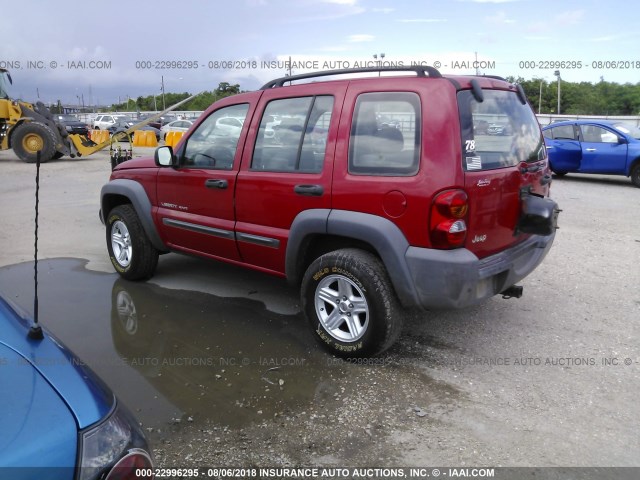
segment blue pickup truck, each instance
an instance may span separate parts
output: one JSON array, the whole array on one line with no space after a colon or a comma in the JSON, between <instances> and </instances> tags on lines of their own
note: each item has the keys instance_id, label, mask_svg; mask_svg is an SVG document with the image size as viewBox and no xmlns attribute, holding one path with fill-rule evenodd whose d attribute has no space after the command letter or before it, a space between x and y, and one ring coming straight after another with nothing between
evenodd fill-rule
<instances>
[{"instance_id":1,"label":"blue pickup truck","mask_svg":"<svg viewBox=\"0 0 640 480\"><path fill-rule=\"evenodd\" d=\"M620 122L577 120L557 122L546 126L542 129L551 168L554 173L560 176L570 173L586 173L623 175L629 177L635 186L640 187L640 129L632 125Z\"/></svg>"}]
</instances>

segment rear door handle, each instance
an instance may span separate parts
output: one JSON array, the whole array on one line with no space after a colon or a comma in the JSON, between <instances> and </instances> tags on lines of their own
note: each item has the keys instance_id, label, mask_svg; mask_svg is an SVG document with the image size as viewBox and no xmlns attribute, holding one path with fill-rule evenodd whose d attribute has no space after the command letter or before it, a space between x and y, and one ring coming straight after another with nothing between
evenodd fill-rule
<instances>
[{"instance_id":1,"label":"rear door handle","mask_svg":"<svg viewBox=\"0 0 640 480\"><path fill-rule=\"evenodd\" d=\"M206 188L215 189L226 189L228 186L228 181L224 179L207 179L205 182L205 186Z\"/></svg>"},{"instance_id":2,"label":"rear door handle","mask_svg":"<svg viewBox=\"0 0 640 480\"><path fill-rule=\"evenodd\" d=\"M322 196L324 192L324 188L320 185L306 185L303 184L294 186L294 193L305 196Z\"/></svg>"},{"instance_id":3,"label":"rear door handle","mask_svg":"<svg viewBox=\"0 0 640 480\"><path fill-rule=\"evenodd\" d=\"M588 152L594 152L597 150L594 148L586 148L585 150Z\"/></svg>"}]
</instances>

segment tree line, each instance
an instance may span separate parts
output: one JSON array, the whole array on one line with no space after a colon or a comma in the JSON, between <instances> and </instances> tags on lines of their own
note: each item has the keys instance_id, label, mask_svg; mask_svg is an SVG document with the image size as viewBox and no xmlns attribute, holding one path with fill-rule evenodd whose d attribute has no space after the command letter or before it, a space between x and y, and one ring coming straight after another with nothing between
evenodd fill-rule
<instances>
[{"instance_id":1,"label":"tree line","mask_svg":"<svg viewBox=\"0 0 640 480\"><path fill-rule=\"evenodd\" d=\"M640 83L633 84L629 83L621 84L602 80L596 83L584 82L569 82L561 80L560 114L577 115L640 115ZM535 78L527 80L521 77L506 77L509 82L521 84L535 112L545 114L557 114L558 82ZM113 111L160 111L190 96L188 92L182 93L164 93L164 106L161 95L150 95L113 105L107 109ZM204 92L179 108L182 111L203 111L216 101L242 92L240 85L221 82L215 90Z\"/></svg>"},{"instance_id":2,"label":"tree line","mask_svg":"<svg viewBox=\"0 0 640 480\"><path fill-rule=\"evenodd\" d=\"M640 115L640 83L633 84L629 83L621 84L602 80L596 83L584 82L569 82L561 80L560 89L560 114L583 115ZM528 80L522 78L507 77L508 81L521 84L531 105L536 113L549 114L557 114L558 90L558 85L556 81L547 81L543 79L535 78Z\"/></svg>"},{"instance_id":3,"label":"tree line","mask_svg":"<svg viewBox=\"0 0 640 480\"><path fill-rule=\"evenodd\" d=\"M193 95L189 92L177 93L171 93L167 92L163 94L143 96L103 108L104 111L137 111L141 112L146 111L160 111ZM221 82L215 90L203 92L188 102L179 107L178 110L183 111L202 111L207 109L210 105L216 101L229 96L237 94L242 92L239 84L231 84L227 82Z\"/></svg>"}]
</instances>

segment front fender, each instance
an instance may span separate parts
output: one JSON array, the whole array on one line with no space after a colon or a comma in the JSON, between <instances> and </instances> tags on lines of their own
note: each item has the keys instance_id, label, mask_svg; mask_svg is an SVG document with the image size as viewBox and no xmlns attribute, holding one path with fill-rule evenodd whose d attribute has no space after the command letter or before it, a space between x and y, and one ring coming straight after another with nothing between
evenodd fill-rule
<instances>
[{"instance_id":1,"label":"front fender","mask_svg":"<svg viewBox=\"0 0 640 480\"><path fill-rule=\"evenodd\" d=\"M117 179L111 181L103 186L101 190L101 207L100 216L103 221L106 221L109 211L116 206L123 203L117 198L125 197L134 208L149 239L154 247L161 252L168 252L169 250L162 240L157 230L152 217L152 205L142 185L134 180L122 179Z\"/></svg>"}]
</instances>

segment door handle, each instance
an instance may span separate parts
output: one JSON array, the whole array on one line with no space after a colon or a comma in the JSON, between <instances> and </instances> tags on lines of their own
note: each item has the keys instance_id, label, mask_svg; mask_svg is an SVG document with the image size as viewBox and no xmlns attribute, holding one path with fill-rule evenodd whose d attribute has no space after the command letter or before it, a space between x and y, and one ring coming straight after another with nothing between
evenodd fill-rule
<instances>
[{"instance_id":1,"label":"door handle","mask_svg":"<svg viewBox=\"0 0 640 480\"><path fill-rule=\"evenodd\" d=\"M206 188L215 189L226 189L228 186L228 181L224 179L207 179L205 182L205 186Z\"/></svg>"},{"instance_id":2,"label":"door handle","mask_svg":"<svg viewBox=\"0 0 640 480\"><path fill-rule=\"evenodd\" d=\"M588 152L594 152L597 150L594 148L586 148L585 150Z\"/></svg>"},{"instance_id":3,"label":"door handle","mask_svg":"<svg viewBox=\"0 0 640 480\"><path fill-rule=\"evenodd\" d=\"M324 188L320 185L306 185L303 184L294 186L294 193L305 196L322 196L324 192Z\"/></svg>"},{"instance_id":4,"label":"door handle","mask_svg":"<svg viewBox=\"0 0 640 480\"><path fill-rule=\"evenodd\" d=\"M552 149L556 147L553 146L546 146L546 149Z\"/></svg>"}]
</instances>

